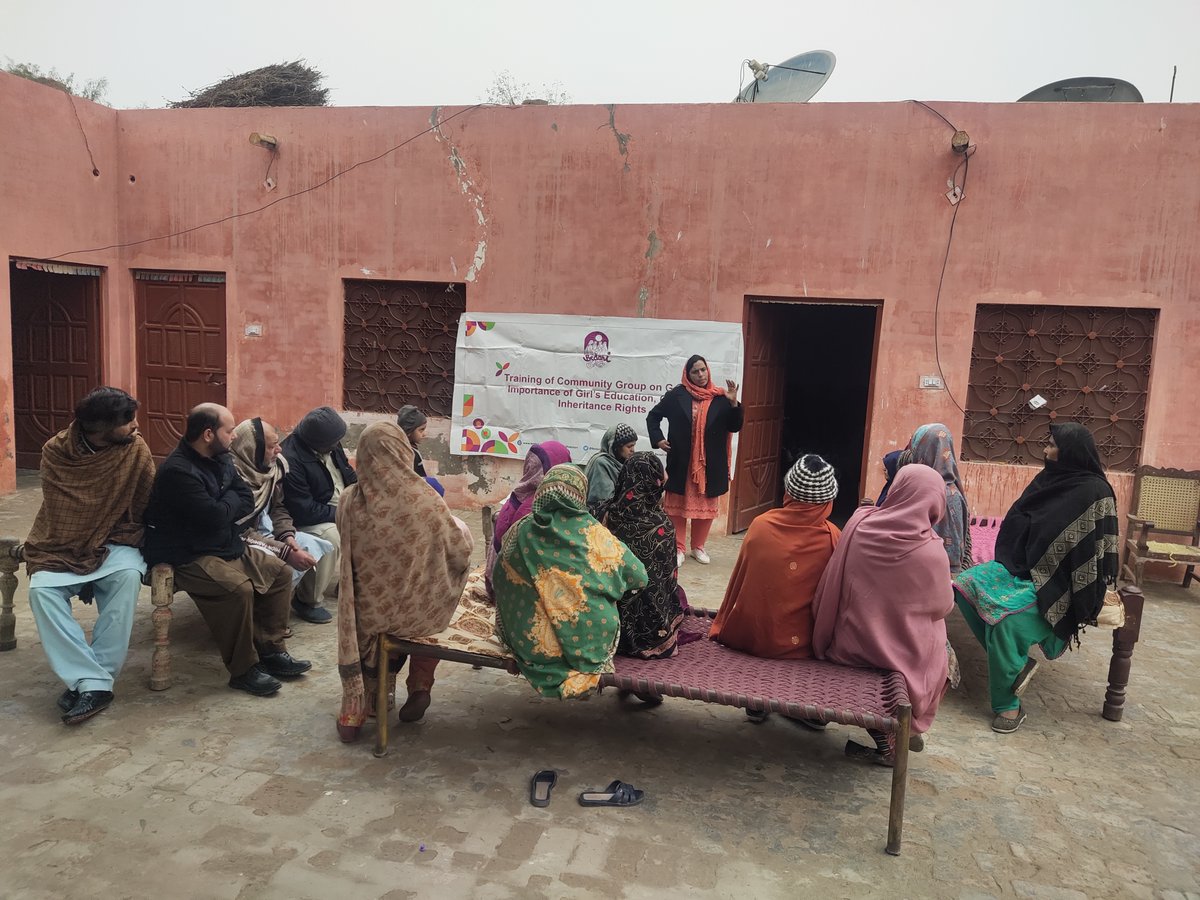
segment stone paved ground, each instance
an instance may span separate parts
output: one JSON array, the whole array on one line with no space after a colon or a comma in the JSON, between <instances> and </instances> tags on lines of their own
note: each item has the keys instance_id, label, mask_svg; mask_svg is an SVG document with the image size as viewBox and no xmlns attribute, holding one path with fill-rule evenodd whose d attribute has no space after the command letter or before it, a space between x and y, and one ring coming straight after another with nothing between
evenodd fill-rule
<instances>
[{"instance_id":1,"label":"stone paved ground","mask_svg":"<svg viewBox=\"0 0 1200 900\"><path fill-rule=\"evenodd\" d=\"M840 753L851 728L812 734L779 717L755 727L739 711L676 699L643 712L609 694L579 704L539 700L523 682L502 673L443 663L433 706L422 724L395 728L390 757L374 760L368 743L341 745L332 725L339 694L333 626L296 625L292 651L315 661L314 674L265 701L232 692L195 608L182 594L175 604L175 687L160 694L146 689L151 646L150 606L145 596L114 708L81 728L62 727L53 703L61 688L48 669L29 616L23 574L18 594L18 648L0 659L0 894L7 898L119 897L276 898L533 897L919 897L1200 898L1200 591L1160 585L1151 591L1123 723L1100 719L1109 636L1089 633L1082 650L1040 672L1027 698L1031 719L1018 734L1002 738L989 732L983 657L961 621L951 620L951 635L964 667L964 686L945 700L926 752L913 758L903 857L884 855L889 772L849 762ZM736 549L736 539L713 540L713 567L684 566L684 582L695 601L717 603ZM648 790L647 802L630 810L581 809L574 795L619 777ZM23 536L39 501L36 480L24 477L18 495L0 500L0 532ZM527 804L528 776L547 766L561 774L549 809Z\"/></svg>"}]
</instances>

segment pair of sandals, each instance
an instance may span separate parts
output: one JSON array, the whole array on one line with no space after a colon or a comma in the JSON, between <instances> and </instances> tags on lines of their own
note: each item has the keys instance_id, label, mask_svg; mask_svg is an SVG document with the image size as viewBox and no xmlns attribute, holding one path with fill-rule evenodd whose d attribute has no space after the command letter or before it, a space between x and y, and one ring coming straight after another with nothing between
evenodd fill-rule
<instances>
[{"instance_id":1,"label":"pair of sandals","mask_svg":"<svg viewBox=\"0 0 1200 900\"><path fill-rule=\"evenodd\" d=\"M587 807L626 807L639 805L644 800L645 792L619 780L615 780L602 790L582 792L578 798L579 805ZM557 773L552 770L541 770L532 777L530 787L530 803L536 807L545 807L549 805L552 791L557 782Z\"/></svg>"}]
</instances>

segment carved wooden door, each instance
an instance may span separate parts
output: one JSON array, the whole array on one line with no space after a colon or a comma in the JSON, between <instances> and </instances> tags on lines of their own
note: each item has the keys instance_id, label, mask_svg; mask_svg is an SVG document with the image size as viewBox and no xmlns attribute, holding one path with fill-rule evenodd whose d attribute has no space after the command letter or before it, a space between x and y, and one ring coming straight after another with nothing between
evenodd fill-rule
<instances>
[{"instance_id":1,"label":"carved wooden door","mask_svg":"<svg viewBox=\"0 0 1200 900\"><path fill-rule=\"evenodd\" d=\"M202 402L226 403L226 316L224 283L177 282L137 280L139 386L139 421L141 430L155 456L162 458L173 450L182 436L187 414L192 407Z\"/></svg>"},{"instance_id":2,"label":"carved wooden door","mask_svg":"<svg viewBox=\"0 0 1200 900\"><path fill-rule=\"evenodd\" d=\"M757 515L779 505L781 490L780 456L781 452L785 383L783 332L779 304L751 302L745 333L746 350L742 401L744 405L744 424L739 439L739 450L730 508L730 516L733 532L745 530Z\"/></svg>"},{"instance_id":3,"label":"carved wooden door","mask_svg":"<svg viewBox=\"0 0 1200 900\"><path fill-rule=\"evenodd\" d=\"M17 467L38 468L41 448L47 439L68 426L73 419L76 401L101 384L101 353L99 299L99 280L98 276L58 274L10 267L13 351L14 429Z\"/></svg>"}]
</instances>

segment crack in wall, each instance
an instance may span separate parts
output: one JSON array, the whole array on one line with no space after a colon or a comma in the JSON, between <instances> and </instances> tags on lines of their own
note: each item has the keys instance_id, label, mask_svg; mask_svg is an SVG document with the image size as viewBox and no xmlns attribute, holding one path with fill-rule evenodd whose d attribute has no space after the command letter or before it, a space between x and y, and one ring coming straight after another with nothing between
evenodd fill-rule
<instances>
[{"instance_id":1,"label":"crack in wall","mask_svg":"<svg viewBox=\"0 0 1200 900\"><path fill-rule=\"evenodd\" d=\"M449 152L448 159L454 171L460 192L465 196L474 211L479 237L470 265L463 277L465 282L474 282L485 265L487 249L487 231L488 225L485 198L468 171L468 166L450 137L443 131L440 119L441 107L437 106L431 111L430 122L435 139L440 143L448 145ZM456 275L458 268L454 266Z\"/></svg>"},{"instance_id":2,"label":"crack in wall","mask_svg":"<svg viewBox=\"0 0 1200 900\"><path fill-rule=\"evenodd\" d=\"M630 172L630 165L628 159L628 146L631 139L631 134L620 132L617 128L615 122L615 104L608 104L609 120L607 124L599 127L602 128L607 127L612 131L616 139L619 153L622 157L626 157L623 167L623 171Z\"/></svg>"}]
</instances>

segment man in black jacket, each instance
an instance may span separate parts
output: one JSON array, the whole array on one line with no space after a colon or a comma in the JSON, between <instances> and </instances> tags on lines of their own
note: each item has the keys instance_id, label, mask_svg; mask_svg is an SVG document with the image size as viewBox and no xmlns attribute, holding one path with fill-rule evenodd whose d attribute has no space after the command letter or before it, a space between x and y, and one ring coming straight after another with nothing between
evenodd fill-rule
<instances>
[{"instance_id":1,"label":"man in black jacket","mask_svg":"<svg viewBox=\"0 0 1200 900\"><path fill-rule=\"evenodd\" d=\"M342 491L358 480L339 442L348 430L345 422L335 410L327 405L308 412L282 444L283 454L288 464L288 472L284 480L284 502L297 529L333 544L334 552L325 554L318 562L315 576L317 581L337 587L341 544L336 525L336 509ZM332 615L321 604L323 597L317 596L308 604L306 594L292 598L292 608L301 619L318 624L331 621Z\"/></svg>"},{"instance_id":2,"label":"man in black jacket","mask_svg":"<svg viewBox=\"0 0 1200 900\"><path fill-rule=\"evenodd\" d=\"M146 536L143 554L149 567L163 562L174 566L175 586L192 597L217 642L230 676L229 686L259 696L274 694L282 686L276 677L297 677L312 668L309 661L292 659L283 640L293 583L288 565L275 556L245 542L246 526L237 524L253 510L253 496L229 457L235 424L231 411L216 404L204 403L190 411L183 440L158 469L146 514Z\"/></svg>"}]
</instances>

